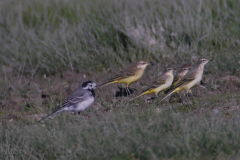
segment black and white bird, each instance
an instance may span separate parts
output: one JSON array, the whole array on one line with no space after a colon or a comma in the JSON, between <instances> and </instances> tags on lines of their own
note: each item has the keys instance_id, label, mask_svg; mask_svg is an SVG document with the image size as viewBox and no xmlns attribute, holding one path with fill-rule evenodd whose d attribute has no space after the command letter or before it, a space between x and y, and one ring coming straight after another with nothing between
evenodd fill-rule
<instances>
[{"instance_id":1,"label":"black and white bird","mask_svg":"<svg viewBox=\"0 0 240 160\"><path fill-rule=\"evenodd\" d=\"M69 111L74 112L80 114L80 112L85 110L92 105L95 100L95 95L94 88L95 90L97 86L96 83L95 83L91 81L86 81L88 82L84 82L81 87L80 87L73 92L66 101L62 104L62 108L50 114L39 121L37 122L39 122L48 117L60 112Z\"/></svg>"}]
</instances>

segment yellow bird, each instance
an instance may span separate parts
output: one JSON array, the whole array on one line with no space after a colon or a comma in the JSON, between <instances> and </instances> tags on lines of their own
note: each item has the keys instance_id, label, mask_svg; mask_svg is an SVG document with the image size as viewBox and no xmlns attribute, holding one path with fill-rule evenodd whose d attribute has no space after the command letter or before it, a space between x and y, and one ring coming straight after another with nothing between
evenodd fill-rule
<instances>
[{"instance_id":1,"label":"yellow bird","mask_svg":"<svg viewBox=\"0 0 240 160\"><path fill-rule=\"evenodd\" d=\"M112 78L110 79L106 82L98 86L101 87L109 84L118 83L123 83L127 85L127 90L130 94L130 92L128 88L130 84L136 82L143 74L145 70L145 69L149 63L145 61L137 61L137 62L131 65L125 69L120 72Z\"/></svg>"},{"instance_id":2,"label":"yellow bird","mask_svg":"<svg viewBox=\"0 0 240 160\"><path fill-rule=\"evenodd\" d=\"M163 93L167 94L172 88L176 86L179 81L183 78L192 67L191 64L184 64L179 71L180 72L178 72L175 74L173 82L170 88L164 91L166 92Z\"/></svg>"},{"instance_id":3,"label":"yellow bird","mask_svg":"<svg viewBox=\"0 0 240 160\"><path fill-rule=\"evenodd\" d=\"M174 77L173 84L172 85L173 87L177 85L177 84L187 73L192 67L191 68L191 64L184 64L180 70L179 73L178 71Z\"/></svg>"},{"instance_id":4,"label":"yellow bird","mask_svg":"<svg viewBox=\"0 0 240 160\"><path fill-rule=\"evenodd\" d=\"M157 97L158 95L158 93L165 90L171 86L173 81L174 76L173 75L173 70L175 69L168 67L167 67L162 75L160 75L160 77L156 80L158 81L153 82L152 85L148 86L147 89L146 89L138 96L130 100L131 101L141 96L148 94L155 93Z\"/></svg>"},{"instance_id":5,"label":"yellow bird","mask_svg":"<svg viewBox=\"0 0 240 160\"><path fill-rule=\"evenodd\" d=\"M197 85L201 82L204 69L205 64L209 62L209 60L207 59L200 59L195 67L188 71L186 75L176 84L176 86L171 89L170 93L161 100L162 101L168 97L172 94L179 91L184 90L188 93L190 89L196 85Z\"/></svg>"}]
</instances>

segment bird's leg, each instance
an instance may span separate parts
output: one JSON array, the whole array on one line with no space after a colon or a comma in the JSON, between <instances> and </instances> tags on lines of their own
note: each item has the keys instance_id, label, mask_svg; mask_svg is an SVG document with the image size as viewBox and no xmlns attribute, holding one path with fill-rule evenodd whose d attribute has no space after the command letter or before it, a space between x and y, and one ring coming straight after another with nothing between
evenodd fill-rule
<instances>
[{"instance_id":1,"label":"bird's leg","mask_svg":"<svg viewBox=\"0 0 240 160\"><path fill-rule=\"evenodd\" d=\"M127 95L128 97L131 93L128 86L126 88Z\"/></svg>"},{"instance_id":2,"label":"bird's leg","mask_svg":"<svg viewBox=\"0 0 240 160\"><path fill-rule=\"evenodd\" d=\"M120 89L122 93L122 96L125 96L125 92L126 88L121 82L121 86L122 86Z\"/></svg>"},{"instance_id":3,"label":"bird's leg","mask_svg":"<svg viewBox=\"0 0 240 160\"><path fill-rule=\"evenodd\" d=\"M73 112L74 115L78 114L79 116L81 112L81 111L77 112Z\"/></svg>"},{"instance_id":4,"label":"bird's leg","mask_svg":"<svg viewBox=\"0 0 240 160\"><path fill-rule=\"evenodd\" d=\"M178 113L174 110L173 105L173 103L171 106L173 111L176 113Z\"/></svg>"},{"instance_id":5,"label":"bird's leg","mask_svg":"<svg viewBox=\"0 0 240 160\"><path fill-rule=\"evenodd\" d=\"M188 101L187 99L188 103L190 99L190 96L193 101L193 103L197 104L196 103L196 102L192 94L191 94L188 90L186 94Z\"/></svg>"},{"instance_id":6,"label":"bird's leg","mask_svg":"<svg viewBox=\"0 0 240 160\"><path fill-rule=\"evenodd\" d=\"M199 85L199 87L206 89L206 87L202 85Z\"/></svg>"},{"instance_id":7,"label":"bird's leg","mask_svg":"<svg viewBox=\"0 0 240 160\"><path fill-rule=\"evenodd\" d=\"M186 93L184 93L180 98L180 103L184 106L186 103Z\"/></svg>"},{"instance_id":8,"label":"bird's leg","mask_svg":"<svg viewBox=\"0 0 240 160\"><path fill-rule=\"evenodd\" d=\"M180 103L184 100L181 99L181 95L179 94L177 94L178 102Z\"/></svg>"},{"instance_id":9,"label":"bird's leg","mask_svg":"<svg viewBox=\"0 0 240 160\"><path fill-rule=\"evenodd\" d=\"M195 104L196 104L196 102L192 94L189 94L189 95L192 99Z\"/></svg>"},{"instance_id":10,"label":"bird's leg","mask_svg":"<svg viewBox=\"0 0 240 160\"><path fill-rule=\"evenodd\" d=\"M184 105L184 99L181 101L182 105Z\"/></svg>"},{"instance_id":11,"label":"bird's leg","mask_svg":"<svg viewBox=\"0 0 240 160\"><path fill-rule=\"evenodd\" d=\"M185 105L183 104L189 101L189 95L188 91L185 93L184 94L182 104Z\"/></svg>"},{"instance_id":12,"label":"bird's leg","mask_svg":"<svg viewBox=\"0 0 240 160\"><path fill-rule=\"evenodd\" d=\"M188 103L190 99L190 95L191 95L189 92L189 91L186 93L187 97L187 101Z\"/></svg>"},{"instance_id":13,"label":"bird's leg","mask_svg":"<svg viewBox=\"0 0 240 160\"><path fill-rule=\"evenodd\" d=\"M169 102L172 103L176 101L175 98L176 96L177 98L177 93L175 93L171 95L169 99Z\"/></svg>"},{"instance_id":14,"label":"bird's leg","mask_svg":"<svg viewBox=\"0 0 240 160\"><path fill-rule=\"evenodd\" d=\"M207 83L204 83L201 79L199 86L205 89L206 89L205 84Z\"/></svg>"},{"instance_id":15,"label":"bird's leg","mask_svg":"<svg viewBox=\"0 0 240 160\"><path fill-rule=\"evenodd\" d=\"M129 86L129 89L133 91L137 91L137 89L135 88L130 88Z\"/></svg>"}]
</instances>

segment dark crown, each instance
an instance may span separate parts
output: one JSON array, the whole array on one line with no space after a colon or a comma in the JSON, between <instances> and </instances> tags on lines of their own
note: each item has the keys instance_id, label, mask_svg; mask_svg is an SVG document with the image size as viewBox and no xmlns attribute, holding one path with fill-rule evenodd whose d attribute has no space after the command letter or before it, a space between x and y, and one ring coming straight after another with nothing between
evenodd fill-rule
<instances>
[{"instance_id":1,"label":"dark crown","mask_svg":"<svg viewBox=\"0 0 240 160\"><path fill-rule=\"evenodd\" d=\"M82 85L83 88L88 86L89 83L94 83L91 81L86 81L88 82L84 82Z\"/></svg>"}]
</instances>

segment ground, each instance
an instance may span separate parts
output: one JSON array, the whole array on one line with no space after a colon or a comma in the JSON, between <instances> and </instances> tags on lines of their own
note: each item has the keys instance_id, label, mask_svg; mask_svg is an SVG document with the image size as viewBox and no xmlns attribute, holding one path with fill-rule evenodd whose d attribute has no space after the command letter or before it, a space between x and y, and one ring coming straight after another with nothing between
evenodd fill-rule
<instances>
[{"instance_id":1,"label":"ground","mask_svg":"<svg viewBox=\"0 0 240 160\"><path fill-rule=\"evenodd\" d=\"M42 76L35 76L31 81L24 80L21 82L17 81L13 83L18 84L18 89L9 89L11 93L9 99L0 101L2 106L1 111L2 112L1 119L8 119L11 121L19 119L23 119L27 117L26 121L34 121L38 120L45 115L61 107L60 105L68 98L68 96L84 82L90 80L99 84L107 81L109 77L113 76L118 71L111 73L102 73L96 74L90 71L82 73L78 73L72 70L68 70L49 76L44 75ZM228 113L239 109L237 96L240 91L240 78L236 76L230 75L227 73L220 73L215 75L205 75L203 81L205 81L206 89L199 87L193 89L193 94L197 102L198 101L205 102L213 113ZM128 101L136 96L153 81L155 77L150 75L155 72L147 70L145 75L137 82L129 86L135 90L131 95L127 96L126 93L121 92L121 88L124 90L124 84L114 84L103 87L96 90L96 101L91 108L96 111L105 112L117 107L119 102L129 103ZM161 104L160 103L161 98L165 95L162 93L159 98L149 103L157 103L159 110L171 104L168 104L169 98ZM133 106L139 106L139 104L149 105L144 103L146 98L153 95L146 95L133 102ZM194 113L202 109L200 104L198 107L192 109ZM110 105L102 105L103 102L110 103ZM228 96L234 96L229 99ZM28 86L26 90L26 85Z\"/></svg>"}]
</instances>

